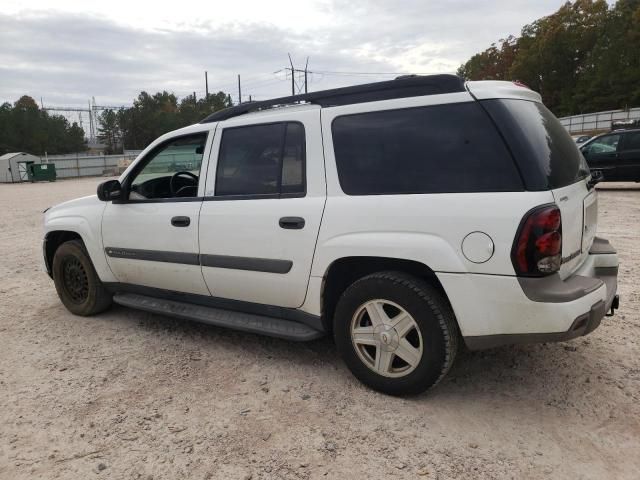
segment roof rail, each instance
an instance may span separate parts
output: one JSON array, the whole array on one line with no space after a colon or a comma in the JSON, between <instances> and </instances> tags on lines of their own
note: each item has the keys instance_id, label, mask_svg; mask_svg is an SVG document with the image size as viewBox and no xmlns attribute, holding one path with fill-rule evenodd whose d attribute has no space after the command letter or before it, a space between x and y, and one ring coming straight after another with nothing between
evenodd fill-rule
<instances>
[{"instance_id":1,"label":"roof rail","mask_svg":"<svg viewBox=\"0 0 640 480\"><path fill-rule=\"evenodd\" d=\"M333 89L260 101L243 103L211 114L199 123L208 123L226 120L244 114L277 106L289 105L303 102L317 104L324 107L352 104L391 99L459 92L465 92L464 81L461 77L450 74L439 74L441 75L418 76L403 76L393 80L353 86Z\"/></svg>"}]
</instances>

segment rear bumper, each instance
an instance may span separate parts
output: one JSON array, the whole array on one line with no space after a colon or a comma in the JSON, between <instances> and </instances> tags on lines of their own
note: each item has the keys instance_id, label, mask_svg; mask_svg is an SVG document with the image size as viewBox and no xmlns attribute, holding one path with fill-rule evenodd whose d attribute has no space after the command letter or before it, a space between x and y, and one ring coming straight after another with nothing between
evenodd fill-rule
<instances>
[{"instance_id":1,"label":"rear bumper","mask_svg":"<svg viewBox=\"0 0 640 480\"><path fill-rule=\"evenodd\" d=\"M578 270L570 277L563 280L557 275L541 278L526 278L486 275L437 274L451 301L466 345L472 350L489 348L509 344L536 343L568 340L590 333L598 327L603 317L618 306L617 288L618 256L607 240L597 238L587 258Z\"/></svg>"}]
</instances>

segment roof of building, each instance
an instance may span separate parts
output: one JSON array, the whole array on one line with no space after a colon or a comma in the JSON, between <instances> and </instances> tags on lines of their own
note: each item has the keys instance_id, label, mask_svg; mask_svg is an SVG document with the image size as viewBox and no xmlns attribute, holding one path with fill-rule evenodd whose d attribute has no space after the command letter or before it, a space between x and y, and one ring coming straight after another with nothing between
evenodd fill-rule
<instances>
[{"instance_id":1,"label":"roof of building","mask_svg":"<svg viewBox=\"0 0 640 480\"><path fill-rule=\"evenodd\" d=\"M303 102L317 104L323 107L327 107L401 98L460 92L465 92L464 80L459 76L448 74L420 76L415 75L399 77L393 80L327 90L278 98L264 101L247 102L213 113L199 123L206 123L217 122L255 111Z\"/></svg>"},{"instance_id":2,"label":"roof of building","mask_svg":"<svg viewBox=\"0 0 640 480\"><path fill-rule=\"evenodd\" d=\"M27 156L34 157L34 155L24 152L11 152L0 156L0 160L8 160L13 158L17 156L23 155Z\"/></svg>"}]
</instances>

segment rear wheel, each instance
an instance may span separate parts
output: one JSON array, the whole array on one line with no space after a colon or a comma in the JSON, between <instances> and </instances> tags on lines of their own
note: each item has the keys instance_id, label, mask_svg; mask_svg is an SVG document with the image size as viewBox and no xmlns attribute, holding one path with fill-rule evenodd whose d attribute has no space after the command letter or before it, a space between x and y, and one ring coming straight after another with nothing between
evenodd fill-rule
<instances>
[{"instance_id":1,"label":"rear wheel","mask_svg":"<svg viewBox=\"0 0 640 480\"><path fill-rule=\"evenodd\" d=\"M56 290L62 302L69 311L77 315L87 316L96 314L108 309L112 302L112 296L104 287L97 274L82 242L78 240L73 240L64 243L58 247L54 255L52 270Z\"/></svg>"},{"instance_id":2,"label":"rear wheel","mask_svg":"<svg viewBox=\"0 0 640 480\"><path fill-rule=\"evenodd\" d=\"M423 280L401 272L379 272L358 280L345 291L338 303L334 320L334 334L338 350L353 374L366 385L385 393L396 395L420 393L437 384L449 370L456 355L458 343L458 331L453 312L441 293Z\"/></svg>"}]
</instances>

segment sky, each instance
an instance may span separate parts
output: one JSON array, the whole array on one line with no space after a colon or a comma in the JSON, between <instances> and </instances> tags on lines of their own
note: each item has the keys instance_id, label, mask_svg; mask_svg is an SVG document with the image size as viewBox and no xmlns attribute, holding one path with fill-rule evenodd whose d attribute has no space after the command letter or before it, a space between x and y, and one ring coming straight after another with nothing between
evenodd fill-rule
<instances>
[{"instance_id":1,"label":"sky","mask_svg":"<svg viewBox=\"0 0 640 480\"><path fill-rule=\"evenodd\" d=\"M139 92L171 91L180 97L195 93L199 97L205 94L204 72L208 71L210 92L225 91L237 102L237 74L241 75L243 100L271 98L291 93L291 80L285 68L289 66L288 52L296 68L303 69L308 56L309 91L383 80L405 73L452 73L471 56L510 34L518 35L523 25L556 11L563 0L510 1L438 0L309 0L305 1L265 0L202 1L190 0L145 2L132 0L1 0L0 5L0 102L13 102L26 93L47 106L85 106L92 96L98 105L129 105ZM303 88L302 77L296 78L296 90Z\"/></svg>"}]
</instances>

